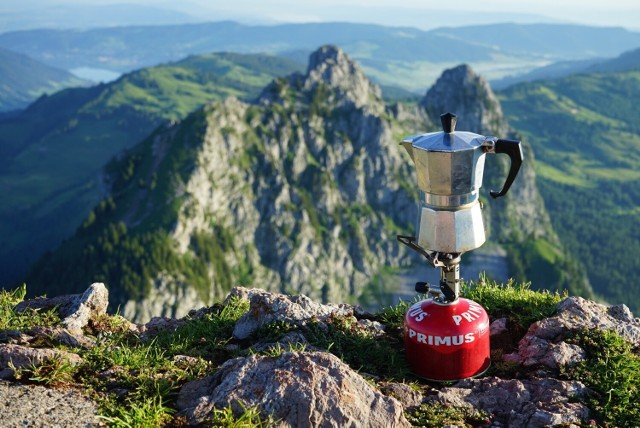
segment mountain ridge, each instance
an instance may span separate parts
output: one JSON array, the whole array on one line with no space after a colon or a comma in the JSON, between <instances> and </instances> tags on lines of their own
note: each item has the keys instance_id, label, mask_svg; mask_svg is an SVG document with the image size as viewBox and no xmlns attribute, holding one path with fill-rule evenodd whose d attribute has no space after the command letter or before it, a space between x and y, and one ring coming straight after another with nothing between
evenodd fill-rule
<instances>
[{"instance_id":1,"label":"mountain ridge","mask_svg":"<svg viewBox=\"0 0 640 428\"><path fill-rule=\"evenodd\" d=\"M112 197L99 205L73 238L55 253L40 260L27 281L37 291L39 284L74 283L78 275L117 284L116 299L130 317L143 319L153 313L176 314L177 307L205 303L229 290L233 283L253 281L281 291L303 293L327 301L356 299L381 270L411 263L410 257L400 248L393 234L411 232L416 209L417 191L412 183L413 169L397 142L411 132L433 129L433 122L421 107L384 106L379 89L368 80L358 65L336 47L324 46L311 55L307 73L278 78L268 85L253 104L229 98L192 113L185 120L162 129L110 166ZM517 253L517 243L525 239L517 224L529 222L536 237L554 244L553 231L534 206L535 200L522 200L537 194L534 179L514 184L513 192L491 208L491 214L506 216L491 235L500 243L513 243L510 252ZM467 111L470 125L487 131L501 122L499 109L486 116ZM485 81L464 67L470 82L449 91L469 92L473 86L486 89L490 105L497 103ZM71 260L82 260L66 278L51 276ZM504 180L506 164L498 161L491 171L494 182ZM567 287L567 278L554 276L554 287ZM488 111L482 100L476 108Z\"/></svg>"}]
</instances>

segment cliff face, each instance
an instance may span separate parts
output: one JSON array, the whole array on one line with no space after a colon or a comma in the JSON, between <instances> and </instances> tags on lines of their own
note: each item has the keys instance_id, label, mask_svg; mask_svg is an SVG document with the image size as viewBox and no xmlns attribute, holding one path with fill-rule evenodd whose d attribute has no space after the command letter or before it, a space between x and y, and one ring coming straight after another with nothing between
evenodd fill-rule
<instances>
[{"instance_id":1,"label":"cliff face","mask_svg":"<svg viewBox=\"0 0 640 428\"><path fill-rule=\"evenodd\" d=\"M359 295L363 287L382 266L399 264L402 255L394 239L394 230L411 225L414 202L407 189L411 177L410 170L393 136L398 126L387 117L379 90L343 52L333 47L324 47L312 55L306 75L294 75L275 81L265 89L254 106L231 99L211 107L206 116L206 132L194 160L194 168L184 184L184 198L172 235L180 252L196 251L190 245L195 233L211 233L211 224L228 231L232 237L235 254L228 256L230 266L238 262L231 259L242 254L251 269L253 280L267 288L305 294L328 301L346 300ZM209 271L213 282L216 273Z\"/></svg>"},{"instance_id":2,"label":"cliff face","mask_svg":"<svg viewBox=\"0 0 640 428\"><path fill-rule=\"evenodd\" d=\"M233 285L251 283L264 289L306 294L322 301L354 301L382 268L409 264L411 256L396 243L395 235L413 233L417 196L413 165L399 143L404 136L433 130L441 112L454 111L460 118L458 129L506 137L510 134L496 100L486 82L465 66L446 71L417 107L383 105L379 88L368 80L359 67L339 49L326 45L311 55L307 72L274 80L251 105L231 98L196 111L183 121L160 128L142 144L109 165L108 174L113 196L60 251L42 261L30 283L78 282L76 278L47 274L71 259L82 259L72 272L114 285L115 299L130 319L145 320L153 314L182 315L190 308L209 303L225 295ZM486 224L495 242L512 243L531 235L554 238L536 189L533 168L527 161L507 198L485 204ZM488 158L484 188L500 188L505 177L508 159Z\"/></svg>"}]
</instances>

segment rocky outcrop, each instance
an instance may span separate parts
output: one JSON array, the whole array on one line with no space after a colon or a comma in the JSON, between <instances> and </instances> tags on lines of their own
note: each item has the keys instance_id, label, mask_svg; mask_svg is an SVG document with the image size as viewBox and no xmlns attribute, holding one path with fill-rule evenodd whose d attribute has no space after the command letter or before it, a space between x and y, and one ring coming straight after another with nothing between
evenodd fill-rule
<instances>
[{"instance_id":1,"label":"rocky outcrop","mask_svg":"<svg viewBox=\"0 0 640 428\"><path fill-rule=\"evenodd\" d=\"M581 331L594 329L609 330L614 331L636 346L640 345L640 318L634 318L627 305L607 306L579 297L570 297L558 304L558 312L555 316L541 320L532 324L520 342L517 352L505 356L505 360L526 366L536 366L540 365L557 369L560 365L578 362L584 359L584 351L574 344L566 343L566 339Z\"/></svg>"},{"instance_id":2,"label":"rocky outcrop","mask_svg":"<svg viewBox=\"0 0 640 428\"><path fill-rule=\"evenodd\" d=\"M607 307L581 298L570 297L559 303L557 315L533 323L520 343L518 353L504 356L518 371L518 378L488 376L440 385L422 383L413 379L412 385L358 372L344 361L323 348L311 345L305 334L333 329L335 320L347 321L342 334L354 333L385 342L402 333L370 319L374 316L352 305L323 305L303 295L291 296L245 288L235 288L222 304L191 311L187 317L179 319L157 317L145 324L133 325L121 320L119 325L147 344L161 332L170 333L196 320L202 321L241 299L249 300L248 311L235 322L234 335L227 339L225 348L241 356L224 361L218 368L181 385L173 406L178 410L175 421L179 426L210 424L217 411L230 410L236 417L251 409L276 426L340 426L409 427L408 416L434 404L482 413L486 424L495 427L537 427L582 425L592 416L588 405L592 392L581 382L561 379L557 367L577 362L584 352L574 344L574 359L560 358L557 350L568 344L563 341L578 332L594 328L614 330L635 345L640 341L640 321L623 305ZM12 382L0 381L0 406L7 426L30 425L94 426L97 420L95 403L82 394L41 387L27 388L16 383L20 370L36 370L39 366L61 360L70 365L83 365L83 360L77 354L60 348L71 348L79 353L94 346L96 341L86 334L104 315L100 305L87 305L98 286L94 285L82 295L25 301L12 309L25 311L35 307L54 308L69 317L68 307L74 307L90 321L73 335L63 327L64 321L52 326L33 326L27 329L2 331L0 335L0 377ZM121 381L127 369L113 365L93 375L112 380L111 393L125 397L129 392ZM195 367L203 363L201 358L174 354L166 363L182 367ZM261 328L275 323L288 332L275 342L257 333ZM492 338L509 333L509 324L504 317L491 324ZM11 410L16 399L29 401L29 407L21 406L24 414L18 415ZM87 312L69 302L86 304ZM75 423L63 422L71 414ZM53 406L45 412L43 406Z\"/></svg>"},{"instance_id":3,"label":"rocky outcrop","mask_svg":"<svg viewBox=\"0 0 640 428\"><path fill-rule=\"evenodd\" d=\"M342 427L347 426L388 427L410 427L404 416L402 406L396 399L384 395L367 383L364 379L333 355L321 352L287 352L278 357L254 356L229 360L212 376L187 383L181 390L178 400L178 408L194 426L206 422L213 408L225 408L229 406L236 412L241 413L248 408L258 407L260 413L275 420L275 426L286 427Z\"/></svg>"},{"instance_id":4,"label":"rocky outcrop","mask_svg":"<svg viewBox=\"0 0 640 428\"><path fill-rule=\"evenodd\" d=\"M363 314L362 309L356 306L340 304L333 304L325 305L317 303L304 295L290 296L256 290L251 293L250 302L250 310L237 321L233 333L234 337L238 339L246 339L261 327L277 321L283 322L297 326L302 326L311 320L315 322L322 322L331 316L351 317L356 313Z\"/></svg>"}]
</instances>

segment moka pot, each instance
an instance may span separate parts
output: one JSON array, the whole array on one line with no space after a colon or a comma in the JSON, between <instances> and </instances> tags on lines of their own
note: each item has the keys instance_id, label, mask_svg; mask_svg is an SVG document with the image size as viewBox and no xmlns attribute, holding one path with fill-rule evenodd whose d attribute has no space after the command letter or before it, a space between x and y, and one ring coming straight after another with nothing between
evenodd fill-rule
<instances>
[{"instance_id":1,"label":"moka pot","mask_svg":"<svg viewBox=\"0 0 640 428\"><path fill-rule=\"evenodd\" d=\"M479 199L479 190L482 185L485 158L485 154L502 153L509 155L511 162L509 173L503 187L499 192L491 191L490 195L495 198L505 195L511 186L521 166L523 155L520 141L508 140L482 136L471 132L455 131L456 115L449 113L441 115L443 131L415 135L405 138L402 143L415 165L420 196L416 244L426 250L444 253L462 253L480 247L486 240Z\"/></svg>"}]
</instances>

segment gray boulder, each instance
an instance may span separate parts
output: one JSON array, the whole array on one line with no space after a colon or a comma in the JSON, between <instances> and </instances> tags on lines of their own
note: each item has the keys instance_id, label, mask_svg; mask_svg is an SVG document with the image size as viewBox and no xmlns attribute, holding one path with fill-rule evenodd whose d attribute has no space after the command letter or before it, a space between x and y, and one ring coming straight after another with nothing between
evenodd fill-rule
<instances>
[{"instance_id":1,"label":"gray boulder","mask_svg":"<svg viewBox=\"0 0 640 428\"><path fill-rule=\"evenodd\" d=\"M327 427L361 426L374 427L410 427L404 416L402 405L394 398L385 396L371 386L360 376L331 354L319 352L287 352L278 357L254 356L229 360L212 376L192 381L184 385L180 392L177 403L180 414L185 415L190 423L194 425L205 423L209 418L214 407L221 409L230 406L236 414L242 414L247 408L256 407L263 418L272 418L279 427L298 427L302 426Z\"/></svg>"},{"instance_id":2,"label":"gray boulder","mask_svg":"<svg viewBox=\"0 0 640 428\"><path fill-rule=\"evenodd\" d=\"M252 289L243 294L241 289L234 294L250 296L250 309L237 322L234 328L233 335L236 339L246 339L260 327L275 321L280 321L299 326L303 326L312 320L321 322L326 320L331 316L352 316L363 312L360 307L343 304L329 304L325 305L316 302L304 295L291 296ZM379 328L375 326L370 328Z\"/></svg>"},{"instance_id":3,"label":"gray boulder","mask_svg":"<svg viewBox=\"0 0 640 428\"><path fill-rule=\"evenodd\" d=\"M564 342L568 337L577 332L595 328L614 331L634 345L640 345L640 319L635 318L626 305L607 306L579 297L569 297L558 304L558 311L556 315L533 323L519 343L518 351L504 356L505 360L527 366L543 365L552 368L557 368L561 365L581 361L585 356L584 351L577 346Z\"/></svg>"},{"instance_id":4,"label":"gray boulder","mask_svg":"<svg viewBox=\"0 0 640 428\"><path fill-rule=\"evenodd\" d=\"M95 402L87 397L73 390L50 389L45 387L32 385L28 386L4 381L0 381L0 405L1 421L0 425L4 428L33 427L58 427L79 428L104 426L97 417L98 408Z\"/></svg>"}]
</instances>

